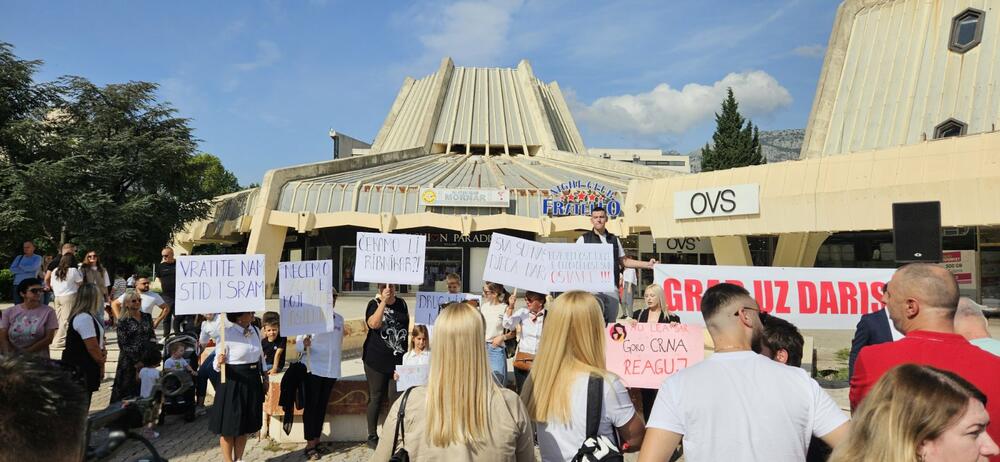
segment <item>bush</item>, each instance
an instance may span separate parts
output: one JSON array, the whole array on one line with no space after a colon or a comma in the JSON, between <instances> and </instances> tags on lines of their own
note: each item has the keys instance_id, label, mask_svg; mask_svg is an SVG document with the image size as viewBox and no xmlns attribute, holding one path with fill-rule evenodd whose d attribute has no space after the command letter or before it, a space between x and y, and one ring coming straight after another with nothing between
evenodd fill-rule
<instances>
[{"instance_id":1,"label":"bush","mask_svg":"<svg viewBox=\"0 0 1000 462\"><path fill-rule=\"evenodd\" d=\"M12 271L8 269L2 269L0 272L0 300L9 301L14 301L10 300L11 294L11 289L13 286L14 275Z\"/></svg>"}]
</instances>

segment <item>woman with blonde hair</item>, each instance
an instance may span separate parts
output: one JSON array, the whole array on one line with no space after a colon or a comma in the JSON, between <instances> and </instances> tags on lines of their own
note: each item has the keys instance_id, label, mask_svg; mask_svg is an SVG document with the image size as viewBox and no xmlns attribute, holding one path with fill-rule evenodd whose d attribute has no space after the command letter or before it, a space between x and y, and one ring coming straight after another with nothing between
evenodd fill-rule
<instances>
[{"instance_id":1,"label":"woman with blonde hair","mask_svg":"<svg viewBox=\"0 0 1000 462\"><path fill-rule=\"evenodd\" d=\"M646 308L639 310L635 310L632 314L631 325L634 326L639 323L648 323L652 324L661 323L679 323L680 319L678 315L669 312L667 307L663 288L657 284L649 284L644 291L644 303ZM658 393L658 389L646 389L644 388L640 390L644 419L648 419Z\"/></svg>"},{"instance_id":2,"label":"woman with blonde hair","mask_svg":"<svg viewBox=\"0 0 1000 462\"><path fill-rule=\"evenodd\" d=\"M492 377L483 340L485 333L485 319L477 309L465 303L452 303L442 310L434 325L433 355L427 385L412 388L392 406L383 426L383 434L372 460L386 461L399 449L404 449L413 460L482 461L534 461L534 452L531 426L525 407L515 393L496 384ZM401 428L397 429L401 406L403 411Z\"/></svg>"},{"instance_id":3,"label":"woman with blonde hair","mask_svg":"<svg viewBox=\"0 0 1000 462\"><path fill-rule=\"evenodd\" d=\"M636 451L641 445L645 430L644 420L635 410L626 389L619 378L606 370L604 321L601 306L593 295L580 291L571 291L558 296L548 310L544 333L531 371L522 393L529 415L537 424L537 438L543 461L564 461L572 459L587 439L586 430L589 385L593 376L603 379L602 392L603 405L596 436L614 444L623 452Z\"/></svg>"},{"instance_id":4,"label":"woman with blonde hair","mask_svg":"<svg viewBox=\"0 0 1000 462\"><path fill-rule=\"evenodd\" d=\"M103 306L103 297L98 287L92 283L86 283L81 286L77 292L70 312L65 347L62 353L62 362L76 368L75 377L88 393L88 404L93 392L97 390L104 375L104 367L107 355L105 345L103 324L99 320L99 313Z\"/></svg>"},{"instance_id":5,"label":"woman with blonde hair","mask_svg":"<svg viewBox=\"0 0 1000 462\"><path fill-rule=\"evenodd\" d=\"M855 413L847 440L838 445L829 462L969 462L984 461L1000 453L996 444L985 430L990 418L985 409L986 397L980 390L957 374L932 367L914 364L905 364L889 370L876 384Z\"/></svg>"}]
</instances>

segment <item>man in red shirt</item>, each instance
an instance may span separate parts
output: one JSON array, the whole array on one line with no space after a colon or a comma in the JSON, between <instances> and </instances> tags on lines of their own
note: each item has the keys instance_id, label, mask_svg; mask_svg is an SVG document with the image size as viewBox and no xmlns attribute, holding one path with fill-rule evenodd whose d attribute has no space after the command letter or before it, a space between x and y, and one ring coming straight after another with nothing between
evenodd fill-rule
<instances>
[{"instance_id":1,"label":"man in red shirt","mask_svg":"<svg viewBox=\"0 0 1000 462\"><path fill-rule=\"evenodd\" d=\"M899 268L886 286L883 300L893 325L906 336L894 342L868 346L861 350L855 365L855 372L850 381L850 400L852 411L856 409L880 377L892 367L906 363L929 365L957 373L980 389L987 397L987 410L992 418L987 431L994 440L1000 437L1000 357L995 356L971 344L962 336L954 333L953 322L959 299L959 291L956 281L949 271L936 265L916 263Z\"/></svg>"}]
</instances>

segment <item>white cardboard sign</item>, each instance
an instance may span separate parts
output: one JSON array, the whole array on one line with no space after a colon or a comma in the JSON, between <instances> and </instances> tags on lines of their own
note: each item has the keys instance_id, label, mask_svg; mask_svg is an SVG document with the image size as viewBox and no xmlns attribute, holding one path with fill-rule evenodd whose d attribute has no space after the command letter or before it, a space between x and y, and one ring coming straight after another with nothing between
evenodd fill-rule
<instances>
[{"instance_id":1,"label":"white cardboard sign","mask_svg":"<svg viewBox=\"0 0 1000 462\"><path fill-rule=\"evenodd\" d=\"M469 300L479 300L481 297L477 295L462 293L432 292L417 292L416 297L415 319L414 323L429 326L433 326L442 306L447 304Z\"/></svg>"},{"instance_id":2,"label":"white cardboard sign","mask_svg":"<svg viewBox=\"0 0 1000 462\"><path fill-rule=\"evenodd\" d=\"M398 365L395 370L399 377L396 382L398 392L402 392L412 387L425 385L427 384L430 370L430 365Z\"/></svg>"},{"instance_id":3,"label":"white cardboard sign","mask_svg":"<svg viewBox=\"0 0 1000 462\"><path fill-rule=\"evenodd\" d=\"M613 251L613 246L609 244L585 244L551 243L546 245L547 254L550 265L549 292L564 292L572 290L584 290L590 292L615 292L617 288Z\"/></svg>"},{"instance_id":4,"label":"white cardboard sign","mask_svg":"<svg viewBox=\"0 0 1000 462\"><path fill-rule=\"evenodd\" d=\"M413 285L423 284L424 280L426 237L421 235L358 232L356 239L355 281L362 282Z\"/></svg>"},{"instance_id":5,"label":"white cardboard sign","mask_svg":"<svg viewBox=\"0 0 1000 462\"><path fill-rule=\"evenodd\" d=\"M264 255L213 255L177 256L175 304L175 312L180 315L209 313L263 311L265 307L265 285L264 281L265 265Z\"/></svg>"},{"instance_id":6,"label":"white cardboard sign","mask_svg":"<svg viewBox=\"0 0 1000 462\"><path fill-rule=\"evenodd\" d=\"M546 244L518 238L497 233L493 233L482 280L518 288L543 293L549 292L549 281L551 272L548 259Z\"/></svg>"},{"instance_id":7,"label":"white cardboard sign","mask_svg":"<svg viewBox=\"0 0 1000 462\"><path fill-rule=\"evenodd\" d=\"M333 330L332 294L331 289L333 274L333 260L314 261L280 262L278 270L279 276L279 310L281 317L281 335L285 337L329 332Z\"/></svg>"}]
</instances>

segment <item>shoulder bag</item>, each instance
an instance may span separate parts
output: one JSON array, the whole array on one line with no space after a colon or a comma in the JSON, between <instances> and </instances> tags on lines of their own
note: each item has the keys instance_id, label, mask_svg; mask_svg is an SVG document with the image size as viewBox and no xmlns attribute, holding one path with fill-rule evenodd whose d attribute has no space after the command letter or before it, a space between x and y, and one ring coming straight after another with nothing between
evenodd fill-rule
<instances>
[{"instance_id":1,"label":"shoulder bag","mask_svg":"<svg viewBox=\"0 0 1000 462\"><path fill-rule=\"evenodd\" d=\"M586 429L586 438L577 453L573 458L572 462L595 462L599 461L612 462L624 462L623 456L617 444L607 437L602 435L598 435L603 403L603 376L591 375L588 383Z\"/></svg>"},{"instance_id":2,"label":"shoulder bag","mask_svg":"<svg viewBox=\"0 0 1000 462\"><path fill-rule=\"evenodd\" d=\"M409 462L409 455L405 448L405 424L404 426L405 410L408 397L414 386L405 391L401 399L397 416L397 420L393 438L392 455L389 460L391 462ZM398 450L397 451L397 438L398 440Z\"/></svg>"}]
</instances>

